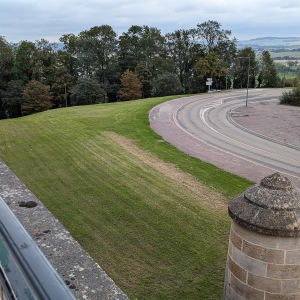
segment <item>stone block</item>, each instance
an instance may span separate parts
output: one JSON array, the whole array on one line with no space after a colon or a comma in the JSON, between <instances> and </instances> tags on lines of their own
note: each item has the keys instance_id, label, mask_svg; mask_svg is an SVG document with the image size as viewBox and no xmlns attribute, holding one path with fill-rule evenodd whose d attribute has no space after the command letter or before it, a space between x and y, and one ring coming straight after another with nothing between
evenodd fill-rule
<instances>
[{"instance_id":1,"label":"stone block","mask_svg":"<svg viewBox=\"0 0 300 300\"><path fill-rule=\"evenodd\" d=\"M300 300L300 295L298 294L287 294L289 295L280 294L266 293L265 300Z\"/></svg>"},{"instance_id":2,"label":"stone block","mask_svg":"<svg viewBox=\"0 0 300 300\"><path fill-rule=\"evenodd\" d=\"M248 274L248 278L247 283L252 287L261 290L273 293L281 293L281 280L277 279L273 279L257 276L253 274L249 273Z\"/></svg>"},{"instance_id":3,"label":"stone block","mask_svg":"<svg viewBox=\"0 0 300 300\"><path fill-rule=\"evenodd\" d=\"M290 251L287 250L286 253L285 260L285 264L300 264L300 250Z\"/></svg>"},{"instance_id":4,"label":"stone block","mask_svg":"<svg viewBox=\"0 0 300 300\"><path fill-rule=\"evenodd\" d=\"M231 288L240 296L245 298L249 300L264 300L264 292L251 287L245 284L232 275L231 280ZM241 298L236 298L239 299Z\"/></svg>"},{"instance_id":5,"label":"stone block","mask_svg":"<svg viewBox=\"0 0 300 300\"><path fill-rule=\"evenodd\" d=\"M235 231L231 230L230 239L233 244L237 249L241 250L242 246L242 241L243 241L242 239Z\"/></svg>"},{"instance_id":6,"label":"stone block","mask_svg":"<svg viewBox=\"0 0 300 300\"><path fill-rule=\"evenodd\" d=\"M288 250L293 250L300 249L300 240L299 238L291 237L277 237L277 249Z\"/></svg>"},{"instance_id":7,"label":"stone block","mask_svg":"<svg viewBox=\"0 0 300 300\"><path fill-rule=\"evenodd\" d=\"M264 247L260 246L256 244L249 243L248 241L244 241L243 244L242 248L242 252L251 257L262 261L271 263L282 264L284 263L284 251L282 250L277 250Z\"/></svg>"},{"instance_id":8,"label":"stone block","mask_svg":"<svg viewBox=\"0 0 300 300\"><path fill-rule=\"evenodd\" d=\"M231 271L234 276L243 282L246 283L247 277L247 272L233 261L229 255L228 258L228 267L230 271Z\"/></svg>"},{"instance_id":9,"label":"stone block","mask_svg":"<svg viewBox=\"0 0 300 300\"><path fill-rule=\"evenodd\" d=\"M280 279L300 279L300 265L281 265L269 264L267 267L267 277L271 278Z\"/></svg>"},{"instance_id":10,"label":"stone block","mask_svg":"<svg viewBox=\"0 0 300 300\"><path fill-rule=\"evenodd\" d=\"M293 280L282 280L282 292L283 294L296 293L300 293L300 280L295 280L291 279Z\"/></svg>"},{"instance_id":11,"label":"stone block","mask_svg":"<svg viewBox=\"0 0 300 300\"><path fill-rule=\"evenodd\" d=\"M232 245L232 254L231 259L242 268L252 273L259 276L266 277L267 271L267 263L260 261L251 257L243 253Z\"/></svg>"}]
</instances>

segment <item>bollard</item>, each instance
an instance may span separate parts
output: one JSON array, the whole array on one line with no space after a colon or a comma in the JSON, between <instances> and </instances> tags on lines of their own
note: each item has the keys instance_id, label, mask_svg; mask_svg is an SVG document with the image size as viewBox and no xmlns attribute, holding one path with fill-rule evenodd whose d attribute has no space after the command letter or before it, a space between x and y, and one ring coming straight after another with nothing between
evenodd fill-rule
<instances>
[{"instance_id":1,"label":"bollard","mask_svg":"<svg viewBox=\"0 0 300 300\"><path fill-rule=\"evenodd\" d=\"M246 299L263 300L279 299L281 300L300 299L300 190L292 185L290 180L278 173L276 173L261 180L260 184L250 187L242 194L231 199L228 209L229 214L232 219L229 241L223 299L228 300L242 300Z\"/></svg>"}]
</instances>

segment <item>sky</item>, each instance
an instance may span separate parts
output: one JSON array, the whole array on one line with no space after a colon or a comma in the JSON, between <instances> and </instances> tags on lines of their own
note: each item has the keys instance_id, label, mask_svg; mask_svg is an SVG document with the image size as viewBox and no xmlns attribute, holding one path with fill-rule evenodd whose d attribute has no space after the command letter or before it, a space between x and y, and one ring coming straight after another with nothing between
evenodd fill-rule
<instances>
[{"instance_id":1,"label":"sky","mask_svg":"<svg viewBox=\"0 0 300 300\"><path fill-rule=\"evenodd\" d=\"M239 40L246 40L261 37L300 37L300 0L212 0L100 0L52 0L48 1L38 0L0 0L0 36L4 36L8 42L18 42L22 40L35 41L43 38L51 42L58 42L60 37L64 34L72 33L76 35L81 31L89 29L94 26L98 26L106 24L111 26L119 36L133 25L146 25L160 29L163 34L182 29L196 28L197 24L210 20L219 22L223 29L232 31L231 37L235 37Z\"/></svg>"}]
</instances>

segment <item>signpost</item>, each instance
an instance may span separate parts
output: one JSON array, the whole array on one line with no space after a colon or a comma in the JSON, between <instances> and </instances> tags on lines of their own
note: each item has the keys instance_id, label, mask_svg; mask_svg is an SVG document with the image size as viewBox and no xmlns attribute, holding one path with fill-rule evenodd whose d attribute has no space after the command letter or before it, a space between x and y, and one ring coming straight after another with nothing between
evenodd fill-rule
<instances>
[{"instance_id":1,"label":"signpost","mask_svg":"<svg viewBox=\"0 0 300 300\"><path fill-rule=\"evenodd\" d=\"M210 88L212 84L213 80L212 82L212 78L207 78L206 85L207 85L209 89L208 92L210 92Z\"/></svg>"}]
</instances>

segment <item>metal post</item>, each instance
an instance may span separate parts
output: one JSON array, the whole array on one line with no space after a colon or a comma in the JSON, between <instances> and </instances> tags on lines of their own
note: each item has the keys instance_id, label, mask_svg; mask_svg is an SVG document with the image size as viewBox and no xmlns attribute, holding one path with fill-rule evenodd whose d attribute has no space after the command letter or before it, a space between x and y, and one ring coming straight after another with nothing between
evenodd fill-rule
<instances>
[{"instance_id":1,"label":"metal post","mask_svg":"<svg viewBox=\"0 0 300 300\"><path fill-rule=\"evenodd\" d=\"M247 91L246 102L246 106L247 108L248 96L249 84L250 70L250 56L248 56L248 70L247 85Z\"/></svg>"},{"instance_id":2,"label":"metal post","mask_svg":"<svg viewBox=\"0 0 300 300\"><path fill-rule=\"evenodd\" d=\"M236 57L236 59L248 59L248 64L247 79L247 88L246 103L246 108L248 103L249 88L250 72L250 54L249 56L243 57Z\"/></svg>"}]
</instances>

